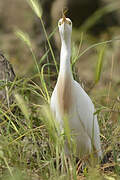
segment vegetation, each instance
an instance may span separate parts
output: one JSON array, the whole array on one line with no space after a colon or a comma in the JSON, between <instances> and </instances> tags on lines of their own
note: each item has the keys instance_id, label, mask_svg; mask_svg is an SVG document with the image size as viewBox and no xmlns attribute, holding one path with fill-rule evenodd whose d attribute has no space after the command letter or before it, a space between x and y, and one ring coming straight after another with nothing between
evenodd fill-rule
<instances>
[{"instance_id":1,"label":"vegetation","mask_svg":"<svg viewBox=\"0 0 120 180\"><path fill-rule=\"evenodd\" d=\"M101 132L101 140L104 158L103 162L95 163L93 158L91 158L89 163L85 160L89 157L85 157L76 164L76 159L73 155L70 160L65 159L64 146L64 140L66 135L69 141L70 137L71 139L69 130L66 124L65 132L58 136L58 126L51 115L49 107L50 98L54 85L51 81L52 76L57 77L58 73L58 62L56 62L49 39L51 38L47 35L42 18L42 12L35 0L29 0L30 5L36 14L40 18L53 59L53 64L47 63L41 64L46 60L47 53L38 61L35 54L34 49L32 46L31 38L25 33L20 30L16 30L16 35L26 44L32 55L34 63L34 74L29 77L16 78L13 83L9 83L8 86L10 86L9 95L14 94L15 100L13 104L8 108L3 105L0 109L0 180L48 180L46 179L52 180L57 179L62 180L66 179L70 180L87 179L91 180L94 179L105 179L112 180L120 178L120 102L119 93L120 81L112 81L113 77L114 63L114 58L113 56L109 71L110 80L107 85L101 89L99 88L100 78L103 77L101 73L103 72L105 63L104 63L106 55L108 51L108 44L115 41L115 40L100 42L93 45L81 52L81 48L83 40L83 34L81 34L81 40L79 48L73 44L72 63L72 67L75 78L77 78L75 72L75 66L79 58L90 49L96 49L97 53L97 61L93 83L89 89L89 93L93 100L96 106L96 115L97 113ZM51 72L51 66L55 66L56 72Z\"/></svg>"}]
</instances>

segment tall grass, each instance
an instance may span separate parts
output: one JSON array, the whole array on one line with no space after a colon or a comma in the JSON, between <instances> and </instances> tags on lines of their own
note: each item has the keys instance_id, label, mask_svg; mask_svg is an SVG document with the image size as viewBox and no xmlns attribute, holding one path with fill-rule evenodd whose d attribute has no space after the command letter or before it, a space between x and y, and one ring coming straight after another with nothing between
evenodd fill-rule
<instances>
[{"instance_id":1,"label":"tall grass","mask_svg":"<svg viewBox=\"0 0 120 180\"><path fill-rule=\"evenodd\" d=\"M97 109L96 113L98 116L101 132L101 137L103 150L103 154L107 153L111 157L106 157L106 161L103 165L91 163L86 163L85 158L81 159L77 165L75 155L76 149L74 141L71 143L72 136L68 125L67 116L64 120L65 130L60 133L60 125L56 122L51 114L49 106L51 90L50 81L47 82L47 77L49 78L50 74L44 74L44 68L50 64L45 64L42 66L38 62L32 47L32 45L29 35L17 29L16 33L19 38L27 45L32 55L37 71L35 75L28 78L15 79L14 83L9 85L12 92L15 86L14 97L15 95L15 102L8 108L0 108L0 128L1 126L0 135L0 179L5 180L34 180L41 179L49 180L64 179L68 180L89 179L119 179L120 175L120 157L119 159L120 151L119 145L120 139L120 103L119 98L113 100L111 96L110 100L110 104L105 103L102 95L99 103L96 103ZM29 0L28 2L36 14L40 19L46 36L56 69L58 71L56 61L50 43L49 38L44 27L44 24L42 20L42 10L37 1L35 0ZM72 68L74 69L75 64L81 55L85 53L90 49L100 45L112 42L112 40L92 45L81 53L80 50L83 39L83 35L82 33L80 45L78 49L74 47L73 48ZM102 47L98 53L98 59L96 69L95 82L99 83L102 70L104 54L107 48ZM64 143L66 139L71 147L73 155L70 159L67 160L64 150ZM34 77L38 77L40 81L40 86L34 81ZM48 53L47 51L40 61L40 63L44 61ZM37 104L33 99L37 98ZM104 92L105 98L108 94ZM97 92L100 96L100 91ZM75 55L77 51L77 57Z\"/></svg>"}]
</instances>

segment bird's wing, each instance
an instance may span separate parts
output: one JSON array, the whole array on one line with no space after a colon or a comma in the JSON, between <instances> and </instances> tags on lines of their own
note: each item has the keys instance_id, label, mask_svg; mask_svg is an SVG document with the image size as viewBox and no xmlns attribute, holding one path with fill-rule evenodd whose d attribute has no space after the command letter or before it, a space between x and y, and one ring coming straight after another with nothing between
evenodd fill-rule
<instances>
[{"instance_id":1,"label":"bird's wing","mask_svg":"<svg viewBox=\"0 0 120 180\"><path fill-rule=\"evenodd\" d=\"M102 157L102 154L100 140L100 134L99 127L97 119L97 117L98 116L94 115L95 109L93 104L90 98L87 94L82 88L79 83L78 84L75 80L75 88L76 98L77 114L79 119L81 123L81 124L91 140L92 143L93 141L94 146L97 151L99 157Z\"/></svg>"},{"instance_id":2,"label":"bird's wing","mask_svg":"<svg viewBox=\"0 0 120 180\"><path fill-rule=\"evenodd\" d=\"M90 138L91 140L92 136L92 132L94 120L96 121L97 120L95 115L94 117L94 113L95 111L94 106L90 98L85 91L84 91L80 85L80 84L75 81L74 80L75 85L75 89L76 101L76 108L78 117L81 122L82 125L84 129Z\"/></svg>"}]
</instances>

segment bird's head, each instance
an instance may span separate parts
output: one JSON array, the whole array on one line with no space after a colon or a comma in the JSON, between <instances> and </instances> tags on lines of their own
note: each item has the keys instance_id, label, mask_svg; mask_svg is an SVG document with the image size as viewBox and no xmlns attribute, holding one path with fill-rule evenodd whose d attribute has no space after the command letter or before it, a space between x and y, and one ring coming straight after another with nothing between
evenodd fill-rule
<instances>
[{"instance_id":1,"label":"bird's head","mask_svg":"<svg viewBox=\"0 0 120 180\"><path fill-rule=\"evenodd\" d=\"M63 17L58 21L58 26L60 34L61 40L63 40L68 41L66 40L71 39L72 27L72 22L68 17L67 19L63 13Z\"/></svg>"}]
</instances>

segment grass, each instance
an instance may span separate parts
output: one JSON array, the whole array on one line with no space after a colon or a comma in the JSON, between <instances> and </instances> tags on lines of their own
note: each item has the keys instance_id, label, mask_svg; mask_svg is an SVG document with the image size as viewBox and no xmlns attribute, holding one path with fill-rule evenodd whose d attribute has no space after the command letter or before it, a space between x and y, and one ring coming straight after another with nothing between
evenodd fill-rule
<instances>
[{"instance_id":1,"label":"grass","mask_svg":"<svg viewBox=\"0 0 120 180\"><path fill-rule=\"evenodd\" d=\"M24 78L16 78L13 83L8 83L9 90L8 93L10 97L12 91L13 92L15 99L14 103L10 105L9 109L6 105L0 107L0 179L3 180L45 180L55 180L57 179L62 180L66 179L67 180L74 179L72 180L85 179L94 180L101 179L99 180L105 179L112 180L120 178L120 109L119 88L115 94L114 92L118 84L112 84L111 80L108 85L109 89L102 89L96 91L95 87L99 83L104 64L104 56L107 49L107 43L112 42L112 40L101 43L101 42L93 45L81 52L79 51L82 45L83 35L82 33L79 49L73 47L72 65L72 69L75 70L75 65L80 56L81 56L90 49L99 46L98 54L98 58L96 68L96 72L94 80L95 84L90 92L96 106L96 115L97 113L101 132L101 138L103 153L106 157L105 164L85 163L85 156L82 160L82 163L76 164L76 160L75 157L71 157L70 163L66 160L63 146L66 135L69 141L71 139L69 130L66 119L65 120L66 127L65 132L58 135L59 127L58 125L51 115L49 108L50 97L53 89L50 79L52 75L52 71L45 71L44 69L52 66L49 63L42 66L38 62L34 52L30 38L27 34L17 29L17 36L26 44L32 55L36 70L36 74L30 77ZM42 13L35 0L30 0L30 5L42 22ZM58 72L57 62L56 61L50 43L49 38L44 27L44 24L42 23L48 44L53 57L54 66L56 67L56 72ZM110 73L111 79L112 81L114 61L112 61ZM46 54L41 58L40 62L44 62L47 55L47 51ZM79 170L82 165L83 169L81 173ZM106 48L100 46L100 45L106 44ZM77 52L77 58L74 56ZM3 82L2 88L5 87ZM33 80L37 78L37 82ZM74 146L74 141L72 145Z\"/></svg>"}]
</instances>

